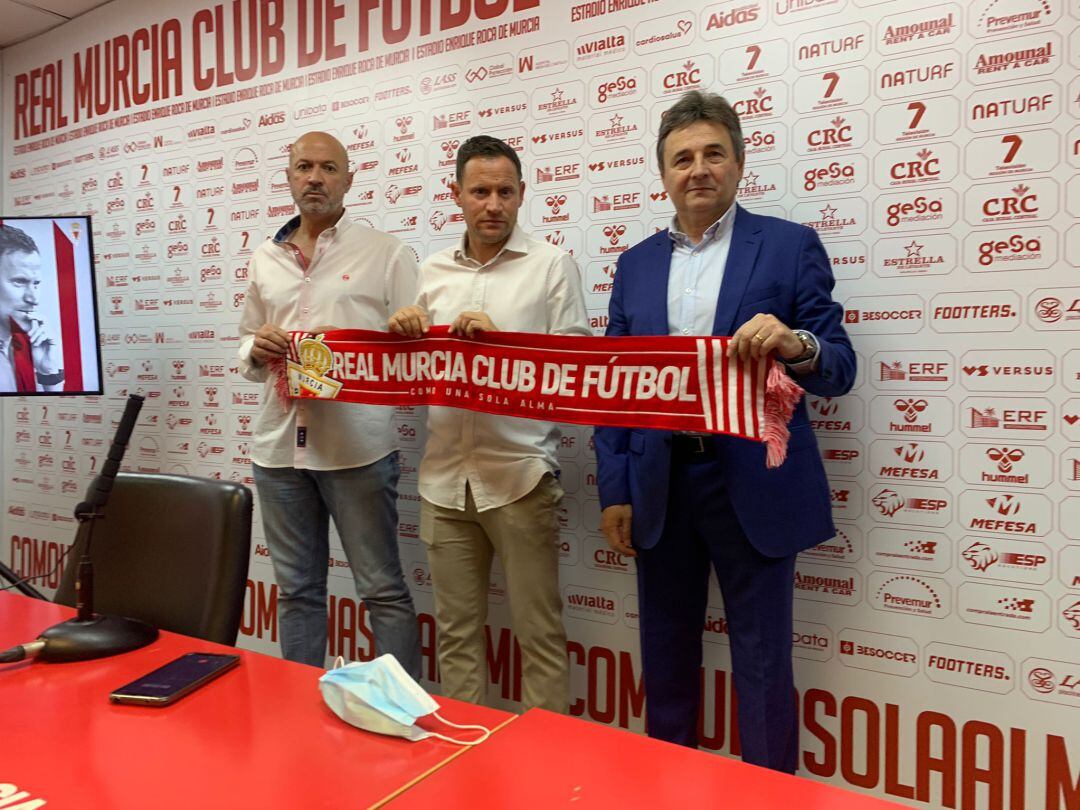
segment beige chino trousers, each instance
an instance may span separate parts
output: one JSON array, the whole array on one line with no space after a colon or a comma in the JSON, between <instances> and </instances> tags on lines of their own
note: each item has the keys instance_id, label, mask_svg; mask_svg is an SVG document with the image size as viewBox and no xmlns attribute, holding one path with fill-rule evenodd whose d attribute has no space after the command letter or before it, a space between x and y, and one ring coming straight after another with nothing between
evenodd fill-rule
<instances>
[{"instance_id":1,"label":"beige chino trousers","mask_svg":"<svg viewBox=\"0 0 1080 810\"><path fill-rule=\"evenodd\" d=\"M537 707L563 713L568 710L569 688L568 664L559 581L557 507L564 493L554 476L547 473L530 493L511 503L478 513L470 488L466 489L465 510L446 509L422 499L420 535L426 545L433 585L438 637L438 655L443 695L475 703L484 703L487 681L484 629L487 615L489 581L493 555L497 553L506 576L512 626L522 652L522 701L526 708Z\"/></svg>"}]
</instances>

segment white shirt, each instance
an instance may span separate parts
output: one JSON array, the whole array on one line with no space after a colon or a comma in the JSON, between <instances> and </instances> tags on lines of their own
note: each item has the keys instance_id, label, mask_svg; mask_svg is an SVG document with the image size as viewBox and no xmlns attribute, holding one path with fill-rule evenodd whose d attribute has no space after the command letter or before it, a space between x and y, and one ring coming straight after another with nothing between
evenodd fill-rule
<instances>
[{"instance_id":1,"label":"white shirt","mask_svg":"<svg viewBox=\"0 0 1080 810\"><path fill-rule=\"evenodd\" d=\"M14 359L11 354L12 341L10 337L6 340L0 339L0 392L14 392L18 389L14 370Z\"/></svg>"},{"instance_id":2,"label":"white shirt","mask_svg":"<svg viewBox=\"0 0 1080 810\"><path fill-rule=\"evenodd\" d=\"M673 219L668 231L673 244L668 285L668 313L669 335L711 335L713 327L723 275L729 252L737 205L732 204L726 212L704 232L701 242L695 245L686 234L679 230L677 218Z\"/></svg>"},{"instance_id":3,"label":"white shirt","mask_svg":"<svg viewBox=\"0 0 1080 810\"><path fill-rule=\"evenodd\" d=\"M531 238L516 226L502 250L484 265L466 256L464 235L458 246L445 249L423 261L417 304L427 311L433 324L448 325L463 311L485 311L498 330L547 334L590 335L579 271L572 256L543 241ZM475 412L443 406L428 407L428 438L419 473L419 492L424 499L446 508L464 510L466 482L470 488L479 512L514 502L530 492L545 473L555 473L559 429L551 422Z\"/></svg>"},{"instance_id":4,"label":"white shirt","mask_svg":"<svg viewBox=\"0 0 1080 810\"><path fill-rule=\"evenodd\" d=\"M239 368L246 379L265 382L262 407L253 430L252 462L267 468L291 467L318 470L332 470L368 465L394 451L397 445L391 426L392 407L304 399L293 400L283 408L267 367L253 365L250 358L255 332L265 323L272 323L287 331L309 331L321 326L386 331L389 315L414 301L418 270L412 251L396 238L350 221L344 213L337 224L319 234L310 265L305 270L287 240L299 224L298 216L256 249L249 265L249 281L240 326Z\"/></svg>"}]
</instances>

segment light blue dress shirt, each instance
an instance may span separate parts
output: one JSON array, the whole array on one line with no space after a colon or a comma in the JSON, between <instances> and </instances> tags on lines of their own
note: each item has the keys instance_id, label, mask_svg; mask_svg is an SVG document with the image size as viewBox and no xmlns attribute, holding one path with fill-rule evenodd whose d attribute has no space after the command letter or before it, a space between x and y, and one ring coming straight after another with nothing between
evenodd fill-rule
<instances>
[{"instance_id":1,"label":"light blue dress shirt","mask_svg":"<svg viewBox=\"0 0 1080 810\"><path fill-rule=\"evenodd\" d=\"M734 203L721 217L706 230L701 241L695 245L686 234L679 230L677 218L673 218L669 231L673 246L667 293L669 335L711 335L724 271L729 252L736 209Z\"/></svg>"}]
</instances>

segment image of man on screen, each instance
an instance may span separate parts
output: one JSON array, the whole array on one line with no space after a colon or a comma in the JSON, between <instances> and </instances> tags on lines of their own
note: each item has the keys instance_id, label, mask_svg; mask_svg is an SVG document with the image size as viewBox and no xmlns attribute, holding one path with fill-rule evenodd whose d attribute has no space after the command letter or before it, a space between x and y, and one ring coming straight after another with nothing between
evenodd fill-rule
<instances>
[{"instance_id":1,"label":"image of man on screen","mask_svg":"<svg viewBox=\"0 0 1080 810\"><path fill-rule=\"evenodd\" d=\"M38 288L41 282L41 258L36 243L25 232L11 225L3 224L0 228L0 392L36 392L61 390L64 378L59 344L41 318L38 309Z\"/></svg>"}]
</instances>

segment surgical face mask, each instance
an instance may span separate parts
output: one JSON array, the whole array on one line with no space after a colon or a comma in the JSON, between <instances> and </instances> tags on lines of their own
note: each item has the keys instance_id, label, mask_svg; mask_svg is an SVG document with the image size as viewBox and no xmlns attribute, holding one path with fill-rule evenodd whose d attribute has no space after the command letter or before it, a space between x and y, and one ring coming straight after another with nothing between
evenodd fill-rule
<instances>
[{"instance_id":1,"label":"surgical face mask","mask_svg":"<svg viewBox=\"0 0 1080 810\"><path fill-rule=\"evenodd\" d=\"M366 730L416 741L431 737L462 745L475 745L485 740L490 734L490 730L477 725L461 725L449 722L438 714L438 704L405 671L393 655L385 654L369 662L356 662L344 665L341 656L336 659L334 668L326 672L318 681L325 702L338 717L354 726ZM469 741L455 739L416 727L415 720L430 714L448 726L484 732L479 738Z\"/></svg>"}]
</instances>

